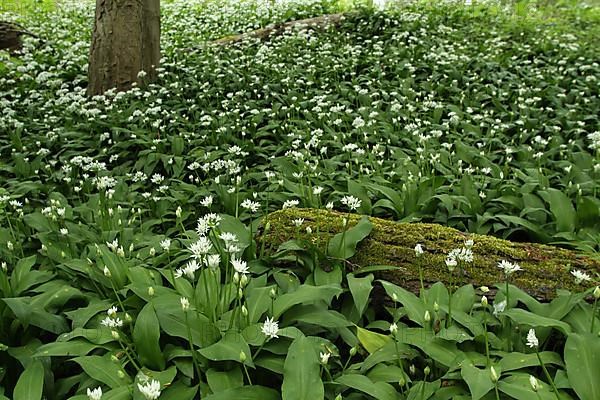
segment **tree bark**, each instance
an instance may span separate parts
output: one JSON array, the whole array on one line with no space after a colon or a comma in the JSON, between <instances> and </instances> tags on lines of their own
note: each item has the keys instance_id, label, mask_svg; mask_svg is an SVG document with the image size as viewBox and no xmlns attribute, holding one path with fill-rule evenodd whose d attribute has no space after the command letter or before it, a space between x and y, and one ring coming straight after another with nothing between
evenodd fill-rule
<instances>
[{"instance_id":1,"label":"tree bark","mask_svg":"<svg viewBox=\"0 0 600 400\"><path fill-rule=\"evenodd\" d=\"M587 285L577 285L571 273L575 268L584 271L595 278L600 272L600 260L561 248L539 244L512 242L485 235L466 234L454 229L434 224L412 223L401 223L370 217L373 227L369 236L358 244L356 253L346 264L352 270L362 267L387 265L395 268L391 270L375 272L376 277L390 281L418 294L420 286L418 262L422 265L426 287L436 282L460 284L471 283L476 286L492 286L505 281L502 271L496 266L502 259L517 263L524 269L512 275L510 282L539 300L547 301L555 297L557 288L578 291L586 289ZM282 243L296 238L297 229L292 221L299 218L304 219L300 232L300 240L310 242L325 250L330 237L343 231L343 219L348 218L351 227L362 217L358 215L311 209L287 209L268 214L257 237L259 249L264 241L266 254L274 254ZM465 268L463 276L459 277L456 269L451 277L445 264L446 255L453 249L464 246L465 239L473 239L474 262ZM416 244L422 244L425 252L422 258L416 259L414 248ZM306 227L311 227L312 233L306 233Z\"/></svg>"},{"instance_id":2,"label":"tree bark","mask_svg":"<svg viewBox=\"0 0 600 400\"><path fill-rule=\"evenodd\" d=\"M94 29L92 39L88 71L88 95L103 94L106 90L114 88L120 91L129 90L135 83L142 84L155 78L160 59L160 0L97 0ZM142 77L141 71L147 73Z\"/></svg>"}]
</instances>

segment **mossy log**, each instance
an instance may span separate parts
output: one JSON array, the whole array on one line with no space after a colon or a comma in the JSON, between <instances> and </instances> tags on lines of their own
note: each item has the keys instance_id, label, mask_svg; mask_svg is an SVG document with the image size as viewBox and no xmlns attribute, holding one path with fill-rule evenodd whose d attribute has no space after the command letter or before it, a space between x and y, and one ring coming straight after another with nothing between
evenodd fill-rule
<instances>
[{"instance_id":1,"label":"mossy log","mask_svg":"<svg viewBox=\"0 0 600 400\"><path fill-rule=\"evenodd\" d=\"M421 244L425 252L418 262L422 265L426 286L439 281L449 284L451 276L445 264L446 255L454 248L462 247L467 239L473 239L474 262L464 270L461 283L469 282L476 286L491 286L504 281L502 270L497 267L501 259L517 263L524 269L511 276L511 282L539 300L546 301L555 297L557 289L582 290L581 286L576 284L571 273L575 268L584 271L596 278L600 270L600 263L597 259L568 250L546 245L508 241L490 236L463 233L455 229L435 224L415 223L401 223L370 217L373 227L370 235L359 244L356 254L348 261L347 266L352 269L369 266L386 265L397 267L392 270L375 272L377 277L392 282L417 293L420 287L419 274L414 248L416 244ZM273 254L281 244L296 237L297 229L292 221L299 218L304 219L299 239L310 241L324 250L329 238L343 230L343 219L347 217L351 228L362 216L324 210L292 208L268 214L262 226L269 228L261 230L258 236L259 246L264 242L267 254ZM456 269L452 281L456 283L458 278ZM308 226L313 231L309 234L305 231Z\"/></svg>"},{"instance_id":2,"label":"mossy log","mask_svg":"<svg viewBox=\"0 0 600 400\"><path fill-rule=\"evenodd\" d=\"M339 13L337 14L332 14L306 19L290 21L283 23L273 24L261 29L256 30L237 35L229 36L213 41L214 44L227 45L250 39L256 38L262 41L267 41L270 37L280 35L289 30L302 30L307 29L324 30L333 27L337 27L343 19L343 14Z\"/></svg>"}]
</instances>

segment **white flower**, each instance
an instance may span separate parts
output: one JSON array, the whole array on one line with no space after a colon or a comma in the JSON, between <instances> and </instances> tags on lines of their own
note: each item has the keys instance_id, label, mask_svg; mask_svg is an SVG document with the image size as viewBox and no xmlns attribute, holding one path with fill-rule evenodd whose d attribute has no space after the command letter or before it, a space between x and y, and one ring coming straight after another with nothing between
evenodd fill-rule
<instances>
[{"instance_id":1,"label":"white flower","mask_svg":"<svg viewBox=\"0 0 600 400\"><path fill-rule=\"evenodd\" d=\"M469 248L473 246L474 245L474 241L471 239L469 239L465 241L465 246Z\"/></svg>"},{"instance_id":2,"label":"white flower","mask_svg":"<svg viewBox=\"0 0 600 400\"><path fill-rule=\"evenodd\" d=\"M167 238L168 239L165 239L160 242L160 246L164 251L168 251L170 248L171 244L171 240Z\"/></svg>"},{"instance_id":3,"label":"white flower","mask_svg":"<svg viewBox=\"0 0 600 400\"><path fill-rule=\"evenodd\" d=\"M219 237L220 239L227 243L232 242L237 242L238 240L237 236L234 234L230 232L224 232L219 235Z\"/></svg>"},{"instance_id":4,"label":"white flower","mask_svg":"<svg viewBox=\"0 0 600 400\"><path fill-rule=\"evenodd\" d=\"M525 344L531 348L536 348L539 346L539 342L534 329L533 328L529 330L527 336L527 343Z\"/></svg>"},{"instance_id":5,"label":"white flower","mask_svg":"<svg viewBox=\"0 0 600 400\"><path fill-rule=\"evenodd\" d=\"M591 279L591 277L586 273L580 270L574 270L570 273L574 276L576 285L577 284L579 284L585 281L590 281Z\"/></svg>"},{"instance_id":6,"label":"white flower","mask_svg":"<svg viewBox=\"0 0 600 400\"><path fill-rule=\"evenodd\" d=\"M329 352L320 352L320 360L321 364L325 365L327 364L329 359L331 355L331 353Z\"/></svg>"},{"instance_id":7,"label":"white flower","mask_svg":"<svg viewBox=\"0 0 600 400\"><path fill-rule=\"evenodd\" d=\"M249 273L247 263L244 261L235 258L231 260L231 262L236 272L237 272L241 274L245 274Z\"/></svg>"},{"instance_id":8,"label":"white flower","mask_svg":"<svg viewBox=\"0 0 600 400\"><path fill-rule=\"evenodd\" d=\"M503 312L505 309L508 301L504 300L498 303L494 303L493 308L494 308L493 315L497 317L499 313Z\"/></svg>"},{"instance_id":9,"label":"white flower","mask_svg":"<svg viewBox=\"0 0 600 400\"><path fill-rule=\"evenodd\" d=\"M303 218L297 218L299 219L295 219L292 221L293 223L296 227L300 227L303 224L304 220Z\"/></svg>"},{"instance_id":10,"label":"white flower","mask_svg":"<svg viewBox=\"0 0 600 400\"><path fill-rule=\"evenodd\" d=\"M241 204L241 207L249 210L253 213L255 213L259 210L260 206L260 203L253 201L249 199L245 199Z\"/></svg>"},{"instance_id":11,"label":"white flower","mask_svg":"<svg viewBox=\"0 0 600 400\"><path fill-rule=\"evenodd\" d=\"M392 334L395 334L393 333L397 332L398 328L397 324L395 323L391 323L389 329Z\"/></svg>"},{"instance_id":12,"label":"white flower","mask_svg":"<svg viewBox=\"0 0 600 400\"><path fill-rule=\"evenodd\" d=\"M183 269L178 269L178 271L181 270L181 275L185 274L188 278L193 279L194 277L195 272L200 269L200 266L196 260L190 260Z\"/></svg>"},{"instance_id":13,"label":"white flower","mask_svg":"<svg viewBox=\"0 0 600 400\"><path fill-rule=\"evenodd\" d=\"M118 310L116 306L113 306L107 310L107 315L114 318L115 317Z\"/></svg>"},{"instance_id":14,"label":"white flower","mask_svg":"<svg viewBox=\"0 0 600 400\"><path fill-rule=\"evenodd\" d=\"M327 208L330 212L334 207L334 203L332 202L328 202L326 205L326 210Z\"/></svg>"},{"instance_id":15,"label":"white flower","mask_svg":"<svg viewBox=\"0 0 600 400\"><path fill-rule=\"evenodd\" d=\"M313 188L313 194L318 196L319 195L322 193L323 189L323 187L319 186L317 186Z\"/></svg>"},{"instance_id":16,"label":"white flower","mask_svg":"<svg viewBox=\"0 0 600 400\"><path fill-rule=\"evenodd\" d=\"M456 259L451 257L447 257L445 261L445 263L448 268L451 273L457 265L457 261Z\"/></svg>"},{"instance_id":17,"label":"white flower","mask_svg":"<svg viewBox=\"0 0 600 400\"><path fill-rule=\"evenodd\" d=\"M205 237L206 236L201 236L197 241L189 246L189 249L192 253L192 257L198 259L209 253L212 249L212 243L209 238Z\"/></svg>"},{"instance_id":18,"label":"white flower","mask_svg":"<svg viewBox=\"0 0 600 400\"><path fill-rule=\"evenodd\" d=\"M345 196L341 199L341 203L347 206L351 211L358 209L361 205L361 200L353 196Z\"/></svg>"},{"instance_id":19,"label":"white flower","mask_svg":"<svg viewBox=\"0 0 600 400\"><path fill-rule=\"evenodd\" d=\"M151 382L147 382L146 384L142 385L138 382L138 389L147 400L155 400L159 398L161 391L160 382L156 380L152 380Z\"/></svg>"},{"instance_id":20,"label":"white flower","mask_svg":"<svg viewBox=\"0 0 600 400\"><path fill-rule=\"evenodd\" d=\"M270 338L278 338L277 334L279 329L278 324L279 323L272 318L267 317L266 321L264 322L261 330L264 335Z\"/></svg>"},{"instance_id":21,"label":"white flower","mask_svg":"<svg viewBox=\"0 0 600 400\"><path fill-rule=\"evenodd\" d=\"M514 272L521 271L522 269L518 264L509 262L505 260L503 260L498 263L498 268L503 269L506 276L511 276Z\"/></svg>"},{"instance_id":22,"label":"white flower","mask_svg":"<svg viewBox=\"0 0 600 400\"><path fill-rule=\"evenodd\" d=\"M184 312L188 310L189 310L190 305L189 300L185 297L181 297L180 300L181 305L182 309Z\"/></svg>"},{"instance_id":23,"label":"white flower","mask_svg":"<svg viewBox=\"0 0 600 400\"><path fill-rule=\"evenodd\" d=\"M207 256L207 260L206 260L209 267L210 268L216 268L219 266L220 262L220 255L218 254L212 254Z\"/></svg>"},{"instance_id":24,"label":"white flower","mask_svg":"<svg viewBox=\"0 0 600 400\"><path fill-rule=\"evenodd\" d=\"M451 258L456 260L457 261L462 261L466 263L470 263L473 262L473 253L471 249L466 247L463 247L459 249L452 249L448 255L448 258Z\"/></svg>"},{"instance_id":25,"label":"white flower","mask_svg":"<svg viewBox=\"0 0 600 400\"><path fill-rule=\"evenodd\" d=\"M61 234L66 236L66 234L67 236L69 232L67 228L61 228L60 231Z\"/></svg>"},{"instance_id":26,"label":"white flower","mask_svg":"<svg viewBox=\"0 0 600 400\"><path fill-rule=\"evenodd\" d=\"M414 248L415 254L416 257L420 257L424 252L423 248L421 244L416 244Z\"/></svg>"},{"instance_id":27,"label":"white flower","mask_svg":"<svg viewBox=\"0 0 600 400\"><path fill-rule=\"evenodd\" d=\"M291 208L295 207L299 205L299 201L294 199L295 200L288 200L284 202L282 208L285 209Z\"/></svg>"},{"instance_id":28,"label":"white flower","mask_svg":"<svg viewBox=\"0 0 600 400\"><path fill-rule=\"evenodd\" d=\"M203 206L208 207L209 207L212 205L213 201L213 197L214 196L210 195L206 197L199 203Z\"/></svg>"},{"instance_id":29,"label":"white flower","mask_svg":"<svg viewBox=\"0 0 600 400\"><path fill-rule=\"evenodd\" d=\"M87 390L87 395L89 400L100 400L103 394L101 387L98 387L92 390L89 387Z\"/></svg>"},{"instance_id":30,"label":"white flower","mask_svg":"<svg viewBox=\"0 0 600 400\"><path fill-rule=\"evenodd\" d=\"M123 326L123 321L119 318L115 318L115 319L108 317L107 317L101 321L101 324L109 328L118 328Z\"/></svg>"}]
</instances>

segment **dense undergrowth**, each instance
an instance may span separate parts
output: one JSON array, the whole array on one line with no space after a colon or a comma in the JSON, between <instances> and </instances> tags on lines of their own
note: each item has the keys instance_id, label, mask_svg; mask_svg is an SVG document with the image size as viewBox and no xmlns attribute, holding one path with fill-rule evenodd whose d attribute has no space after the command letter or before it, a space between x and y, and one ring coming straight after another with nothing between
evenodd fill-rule
<instances>
[{"instance_id":1,"label":"dense undergrowth","mask_svg":"<svg viewBox=\"0 0 600 400\"><path fill-rule=\"evenodd\" d=\"M416 296L390 283L375 281L370 271L344 273L342 260L352 257L356 244L371 231L366 218L334 238L323 255L301 240L287 243L278 254L267 259L253 239L264 213L286 207L331 208L398 220L435 222L473 233L556 244L593 254L600 248L600 130L598 10L581 4L574 8L474 4L406 5L382 12L353 8L339 29L324 32L294 31L265 42L249 41L230 46L212 45L211 40L278 22L339 11L341 6L326 1L258 2L173 2L163 5L163 58L158 82L124 93L110 93L90 99L85 96L86 68L93 10L90 4L76 3L51 12L1 15L19 21L46 40L28 39L22 58L0 53L0 297L0 392L12 399L96 399L102 389L102 399L201 398L376 399L600 398L600 346L593 290L597 271L575 272L583 293L560 292L552 304L541 304L508 283L515 267L505 263L506 282L488 282L499 289L493 304L483 297L487 289L462 286L461 264L469 262L470 243L449 256L448 265L456 271L456 285L436 285ZM387 302L377 307L368 301L374 286L387 293ZM335 268L325 271L319 266L321 256L339 260ZM291 259L291 268L273 267L273 260ZM313 228L291 220L302 230Z\"/></svg>"}]
</instances>

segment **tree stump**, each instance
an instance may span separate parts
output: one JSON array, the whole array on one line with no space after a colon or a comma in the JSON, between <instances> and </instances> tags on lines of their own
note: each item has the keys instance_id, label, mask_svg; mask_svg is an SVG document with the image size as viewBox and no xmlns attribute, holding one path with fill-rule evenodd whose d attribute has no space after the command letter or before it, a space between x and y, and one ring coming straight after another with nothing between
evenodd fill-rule
<instances>
[{"instance_id":1,"label":"tree stump","mask_svg":"<svg viewBox=\"0 0 600 400\"><path fill-rule=\"evenodd\" d=\"M0 21L0 50L8 50L11 54L15 54L19 52L22 48L22 36L26 35L34 37L38 37L37 36L27 31L21 26L15 23L4 21Z\"/></svg>"},{"instance_id":2,"label":"tree stump","mask_svg":"<svg viewBox=\"0 0 600 400\"><path fill-rule=\"evenodd\" d=\"M575 283L571 271L578 269L587 273L597 280L600 270L600 261L596 258L565 249L539 244L513 242L489 236L463 233L455 229L434 224L416 223L401 223L370 217L373 228L369 236L359 243L356 253L346 265L351 269L369 266L393 266L393 270L375 272L376 277L389 281L417 293L420 287L419 274L414 248L416 244L421 244L425 252L418 262L422 263L424 278L427 286L439 281L447 284L451 282L451 276L445 264L446 256L452 249L462 247L467 239L473 239L474 262L465 268L463 276L459 278L455 269L452 282L461 284L470 283L476 286L492 286L504 281L503 271L496 265L502 260L518 263L524 269L511 276L511 282L539 300L547 301L555 297L557 288L579 291L587 287ZM330 238L343 230L343 219L348 218L350 228L362 217L358 215L323 210L294 208L274 212L265 217L263 228L257 235L258 247L264 245L267 254L274 254L282 243L296 238L297 228L291 221L300 218L304 219L300 232L300 240L310 241L324 251ZM305 232L307 227L311 227L312 233Z\"/></svg>"}]
</instances>

